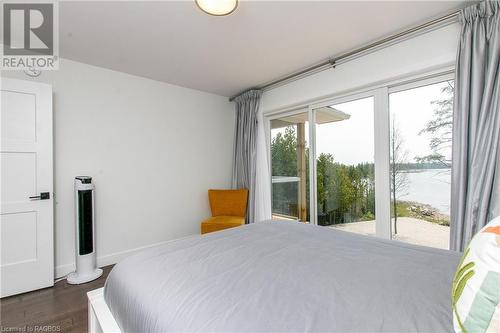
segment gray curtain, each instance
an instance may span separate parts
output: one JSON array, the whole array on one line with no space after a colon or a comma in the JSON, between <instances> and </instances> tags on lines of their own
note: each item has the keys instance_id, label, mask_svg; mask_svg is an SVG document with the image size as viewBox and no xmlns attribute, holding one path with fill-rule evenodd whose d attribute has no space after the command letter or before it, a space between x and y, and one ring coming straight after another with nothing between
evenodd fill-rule
<instances>
[{"instance_id":1,"label":"gray curtain","mask_svg":"<svg viewBox=\"0 0 500 333\"><path fill-rule=\"evenodd\" d=\"M232 184L233 188L245 188L249 189L249 193L246 223L254 223L255 190L256 178L256 149L258 126L258 112L262 93L258 90L251 90L235 98L235 106L236 116L235 133L234 156Z\"/></svg>"},{"instance_id":2,"label":"gray curtain","mask_svg":"<svg viewBox=\"0 0 500 333\"><path fill-rule=\"evenodd\" d=\"M456 66L452 155L451 214L450 249L462 252L474 234L490 220L500 214L500 66L500 1L487 1L465 8L460 14L461 33Z\"/></svg>"}]
</instances>

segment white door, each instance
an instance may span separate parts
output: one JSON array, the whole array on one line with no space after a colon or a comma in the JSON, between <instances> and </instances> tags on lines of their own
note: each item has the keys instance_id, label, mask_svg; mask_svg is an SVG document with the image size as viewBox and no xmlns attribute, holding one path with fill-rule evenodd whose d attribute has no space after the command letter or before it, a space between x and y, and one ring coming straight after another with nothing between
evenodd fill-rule
<instances>
[{"instance_id":1,"label":"white door","mask_svg":"<svg viewBox=\"0 0 500 333\"><path fill-rule=\"evenodd\" d=\"M1 245L1 259L0 296L3 297L53 285L54 277L53 228L53 170L52 147L53 143L52 122L52 89L50 85L3 78L0 81L1 99L1 219L0 223Z\"/></svg>"}]
</instances>

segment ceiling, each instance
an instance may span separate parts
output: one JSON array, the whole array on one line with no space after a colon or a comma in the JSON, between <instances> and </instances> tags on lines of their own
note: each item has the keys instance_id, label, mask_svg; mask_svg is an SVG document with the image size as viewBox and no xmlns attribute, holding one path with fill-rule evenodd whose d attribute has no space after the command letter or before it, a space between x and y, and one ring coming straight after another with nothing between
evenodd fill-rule
<instances>
[{"instance_id":1,"label":"ceiling","mask_svg":"<svg viewBox=\"0 0 500 333\"><path fill-rule=\"evenodd\" d=\"M59 12L60 24L60 55L65 58L191 88L226 96L231 96L245 89L267 82L386 35L464 6L464 1L390 1L386 2L292 1L241 1L238 8L232 15L224 17L212 17L200 11L193 1L143 2L71 2L60 2Z\"/></svg>"}]
</instances>

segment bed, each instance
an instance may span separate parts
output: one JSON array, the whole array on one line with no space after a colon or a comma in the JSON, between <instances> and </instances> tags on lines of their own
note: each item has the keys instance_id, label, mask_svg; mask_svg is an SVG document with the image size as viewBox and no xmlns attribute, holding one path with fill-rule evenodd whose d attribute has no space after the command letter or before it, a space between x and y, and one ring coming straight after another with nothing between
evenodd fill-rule
<instances>
[{"instance_id":1,"label":"bed","mask_svg":"<svg viewBox=\"0 0 500 333\"><path fill-rule=\"evenodd\" d=\"M459 253L418 246L296 222L269 221L247 225L201 236L193 236L173 241L129 257L115 266L109 275L104 288L89 293L89 331L116 332L336 332L453 332L450 298L452 276L459 261Z\"/></svg>"}]
</instances>

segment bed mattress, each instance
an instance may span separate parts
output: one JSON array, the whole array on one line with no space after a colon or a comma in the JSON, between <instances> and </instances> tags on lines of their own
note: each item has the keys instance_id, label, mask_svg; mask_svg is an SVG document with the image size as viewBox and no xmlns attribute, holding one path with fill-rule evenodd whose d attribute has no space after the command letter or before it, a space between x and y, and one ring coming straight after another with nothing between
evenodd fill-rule
<instances>
[{"instance_id":1,"label":"bed mattress","mask_svg":"<svg viewBox=\"0 0 500 333\"><path fill-rule=\"evenodd\" d=\"M126 333L144 332L452 332L451 287L452 278L459 259L459 253L390 241L302 223L273 221L252 224L200 236L193 236L173 241L129 257L115 266L106 281L104 294L106 302L121 329Z\"/></svg>"}]
</instances>

